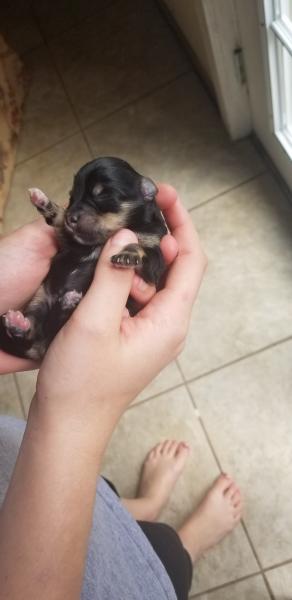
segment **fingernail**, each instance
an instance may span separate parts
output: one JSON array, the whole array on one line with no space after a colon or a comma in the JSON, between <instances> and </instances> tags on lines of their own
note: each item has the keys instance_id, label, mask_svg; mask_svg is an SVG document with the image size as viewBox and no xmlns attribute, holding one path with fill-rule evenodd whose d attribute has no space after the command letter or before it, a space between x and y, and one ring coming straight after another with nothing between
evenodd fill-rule
<instances>
[{"instance_id":1,"label":"fingernail","mask_svg":"<svg viewBox=\"0 0 292 600\"><path fill-rule=\"evenodd\" d=\"M136 275L134 277L133 283L135 287L136 288L143 292L144 291L146 291L148 287L148 285L143 279Z\"/></svg>"},{"instance_id":2,"label":"fingernail","mask_svg":"<svg viewBox=\"0 0 292 600\"><path fill-rule=\"evenodd\" d=\"M137 242L137 238L135 234L131 231L126 229L123 229L119 231L110 239L111 246L119 247L123 247L124 245Z\"/></svg>"}]
</instances>

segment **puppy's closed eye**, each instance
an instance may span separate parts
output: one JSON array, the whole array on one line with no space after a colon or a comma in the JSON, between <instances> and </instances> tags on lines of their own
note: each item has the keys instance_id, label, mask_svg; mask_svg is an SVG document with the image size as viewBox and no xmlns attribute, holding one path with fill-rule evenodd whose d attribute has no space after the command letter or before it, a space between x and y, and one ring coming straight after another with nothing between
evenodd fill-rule
<instances>
[{"instance_id":1,"label":"puppy's closed eye","mask_svg":"<svg viewBox=\"0 0 292 600\"><path fill-rule=\"evenodd\" d=\"M94 196L98 196L103 190L103 186L102 185L98 183L99 184L96 184L93 188L92 193Z\"/></svg>"}]
</instances>

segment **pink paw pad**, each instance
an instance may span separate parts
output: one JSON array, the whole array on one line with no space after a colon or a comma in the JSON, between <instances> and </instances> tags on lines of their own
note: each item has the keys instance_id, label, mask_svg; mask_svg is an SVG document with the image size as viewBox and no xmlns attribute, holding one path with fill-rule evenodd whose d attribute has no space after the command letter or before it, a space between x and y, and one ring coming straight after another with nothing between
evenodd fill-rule
<instances>
[{"instance_id":1,"label":"pink paw pad","mask_svg":"<svg viewBox=\"0 0 292 600\"><path fill-rule=\"evenodd\" d=\"M71 308L75 308L79 303L82 297L82 292L77 292L76 290L72 290L65 293L61 300L62 308L67 309Z\"/></svg>"},{"instance_id":2,"label":"pink paw pad","mask_svg":"<svg viewBox=\"0 0 292 600\"><path fill-rule=\"evenodd\" d=\"M29 319L25 317L20 311L8 310L6 314L3 317L7 333L11 337L19 336L18 337L22 336L29 330L31 325Z\"/></svg>"},{"instance_id":3,"label":"pink paw pad","mask_svg":"<svg viewBox=\"0 0 292 600\"><path fill-rule=\"evenodd\" d=\"M48 206L49 202L50 202L48 198L40 189L36 188L30 188L28 191L30 196L31 202L38 208L44 209Z\"/></svg>"}]
</instances>

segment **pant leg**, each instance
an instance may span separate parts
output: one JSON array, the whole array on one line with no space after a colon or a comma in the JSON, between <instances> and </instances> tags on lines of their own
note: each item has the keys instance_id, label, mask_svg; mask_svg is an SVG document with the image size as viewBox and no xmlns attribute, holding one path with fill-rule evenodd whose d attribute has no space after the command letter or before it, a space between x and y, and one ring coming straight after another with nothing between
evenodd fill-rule
<instances>
[{"instance_id":1,"label":"pant leg","mask_svg":"<svg viewBox=\"0 0 292 600\"><path fill-rule=\"evenodd\" d=\"M174 529L168 525L163 523L155 523L143 521L136 521L147 538L166 570L175 590L178 600L187 600L189 591L191 585L193 570L192 562L188 553L185 549L178 535ZM107 478L102 477L118 497L120 497L114 485Z\"/></svg>"},{"instance_id":2,"label":"pant leg","mask_svg":"<svg viewBox=\"0 0 292 600\"><path fill-rule=\"evenodd\" d=\"M174 529L168 525L163 523L157 523L138 521L138 523L144 533L164 566L174 587L178 600L187 600L192 580L193 568L192 562L188 553L185 549L178 535Z\"/></svg>"}]
</instances>

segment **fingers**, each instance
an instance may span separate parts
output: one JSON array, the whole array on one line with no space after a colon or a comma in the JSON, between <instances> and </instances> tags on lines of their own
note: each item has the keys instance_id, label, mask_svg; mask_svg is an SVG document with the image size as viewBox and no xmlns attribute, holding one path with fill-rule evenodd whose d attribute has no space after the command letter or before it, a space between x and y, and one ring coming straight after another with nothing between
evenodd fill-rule
<instances>
[{"instance_id":1,"label":"fingers","mask_svg":"<svg viewBox=\"0 0 292 600\"><path fill-rule=\"evenodd\" d=\"M41 365L35 361L17 357L6 353L0 349L0 374L4 374L23 371L37 369Z\"/></svg>"},{"instance_id":2,"label":"fingers","mask_svg":"<svg viewBox=\"0 0 292 600\"><path fill-rule=\"evenodd\" d=\"M142 278L135 274L133 279L131 288L130 293L131 297L139 304L143 306L149 302L156 292L156 287L145 282Z\"/></svg>"},{"instance_id":3,"label":"fingers","mask_svg":"<svg viewBox=\"0 0 292 600\"><path fill-rule=\"evenodd\" d=\"M160 243L160 247L162 251L166 264L168 265L172 263L176 257L178 253L178 245L176 239L170 234L166 234L162 239Z\"/></svg>"},{"instance_id":4,"label":"fingers","mask_svg":"<svg viewBox=\"0 0 292 600\"><path fill-rule=\"evenodd\" d=\"M162 210L172 235L176 242L178 247L178 255L170 267L168 273L164 289L156 294L152 301L147 305L145 314L149 315L149 309L160 316L167 313L170 318L176 319L179 314L182 327L186 328L191 311L192 306L199 289L206 266L207 261L200 244L198 236L192 223L191 217L181 203L174 188L163 183L159 187L159 193L157 197L157 203Z\"/></svg>"},{"instance_id":5,"label":"fingers","mask_svg":"<svg viewBox=\"0 0 292 600\"><path fill-rule=\"evenodd\" d=\"M137 275L135 275L133 279L130 295L134 298L136 302L142 306L146 304L152 299L156 292L156 288L155 286L145 282L142 278ZM166 234L162 239L160 245L164 259L167 265L171 264L177 255L178 251L178 246L176 241L171 234Z\"/></svg>"},{"instance_id":6,"label":"fingers","mask_svg":"<svg viewBox=\"0 0 292 600\"><path fill-rule=\"evenodd\" d=\"M74 319L81 319L82 325L93 331L105 332L109 334L114 330L119 330L124 310L131 288L134 275L133 269L129 268L119 268L113 265L110 260L112 256L118 253L128 244L137 242L137 237L132 231L124 229L115 234L106 244L100 256L91 286L84 298L80 303L73 314Z\"/></svg>"}]
</instances>

